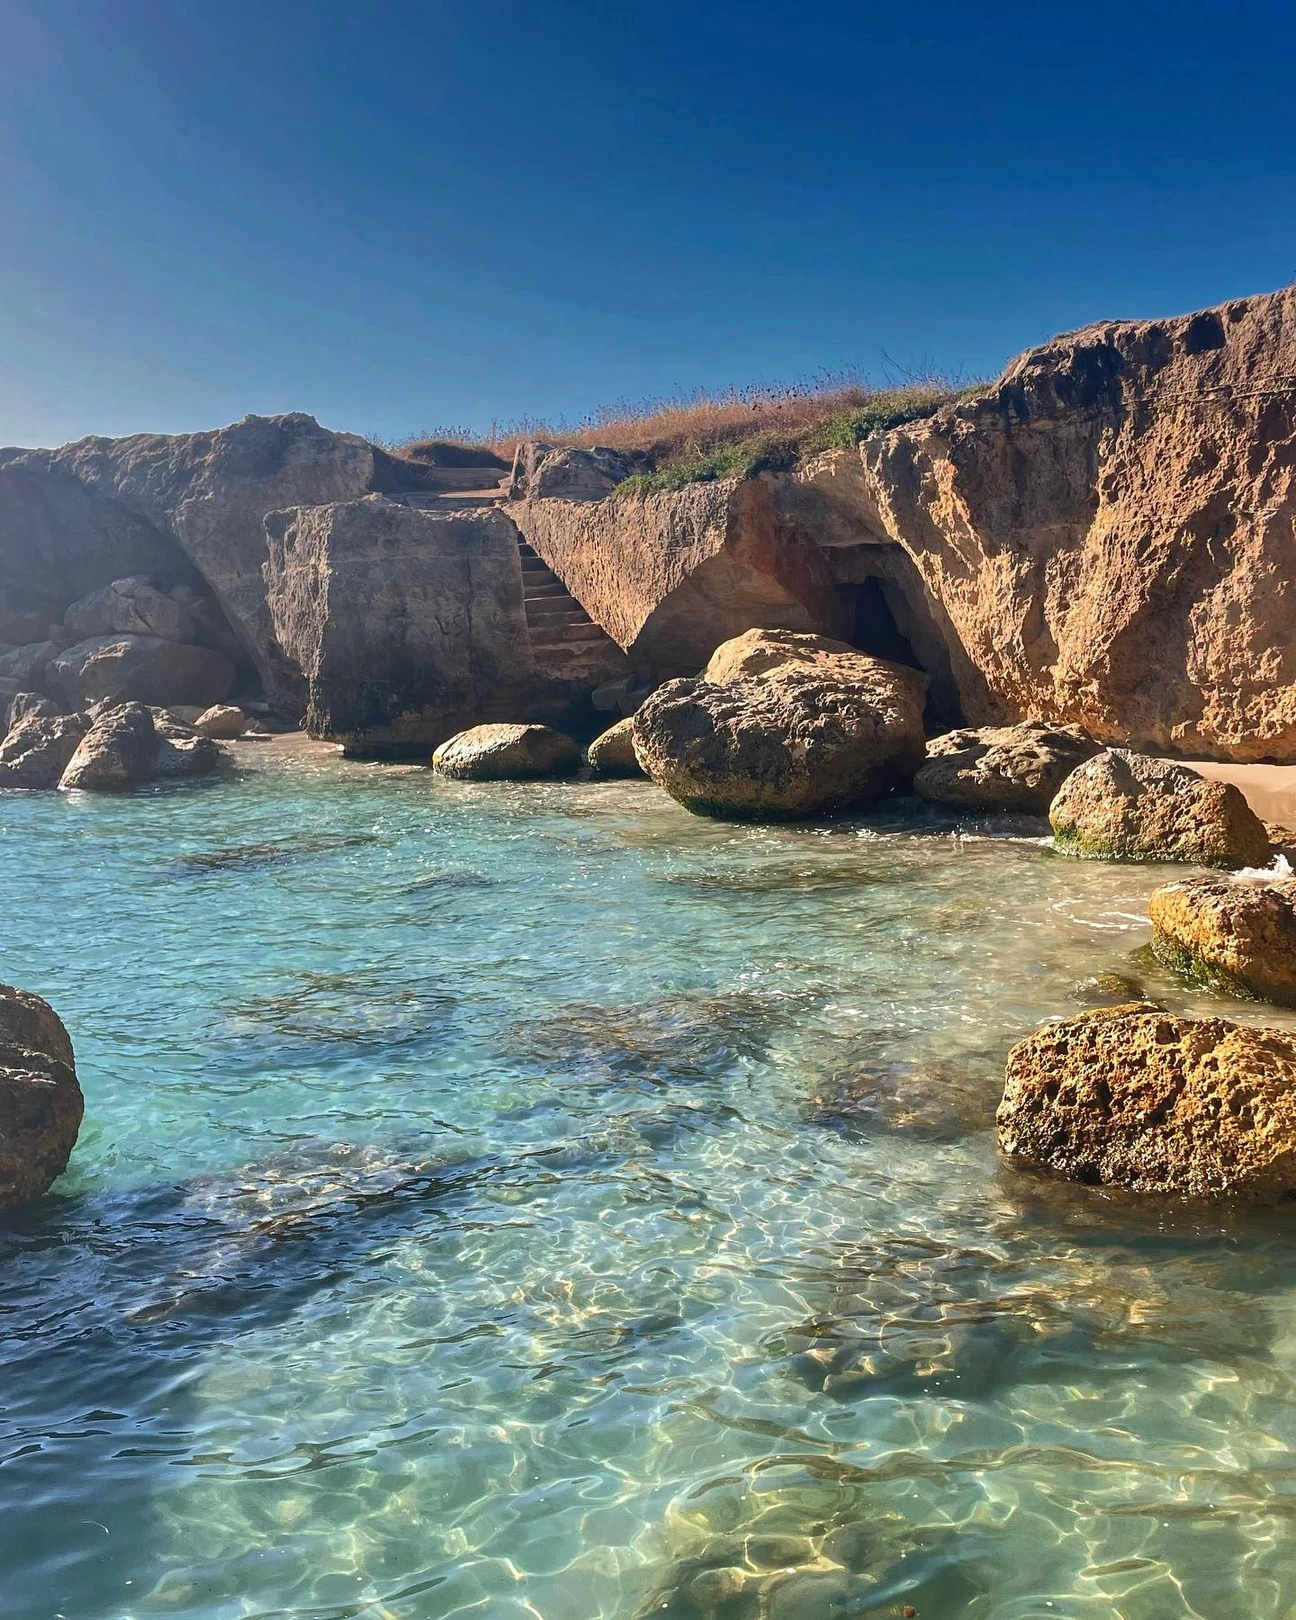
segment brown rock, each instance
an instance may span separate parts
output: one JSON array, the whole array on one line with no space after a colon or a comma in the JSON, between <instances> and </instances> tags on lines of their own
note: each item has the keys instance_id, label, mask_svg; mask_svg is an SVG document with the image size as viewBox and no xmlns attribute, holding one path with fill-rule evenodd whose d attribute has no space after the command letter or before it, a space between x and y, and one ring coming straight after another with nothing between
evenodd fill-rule
<instances>
[{"instance_id":1,"label":"brown rock","mask_svg":"<svg viewBox=\"0 0 1296 1620\"><path fill-rule=\"evenodd\" d=\"M1067 776L1103 748L1079 726L1056 726L1045 722L1028 722L1014 727L956 730L928 742L926 762L915 775L915 790L929 801L977 810L1000 810L1045 816Z\"/></svg>"},{"instance_id":2,"label":"brown rock","mask_svg":"<svg viewBox=\"0 0 1296 1620\"><path fill-rule=\"evenodd\" d=\"M22 721L33 716L52 717L59 715L62 711L58 703L49 698L37 693L21 691L14 694L8 705L7 730L11 730ZM0 706L4 699L0 696Z\"/></svg>"},{"instance_id":3,"label":"brown rock","mask_svg":"<svg viewBox=\"0 0 1296 1620\"><path fill-rule=\"evenodd\" d=\"M1234 994L1296 1006L1296 879L1256 882L1206 878L1195 878L1164 885L1153 892L1149 902L1156 954L1169 965Z\"/></svg>"},{"instance_id":4,"label":"brown rock","mask_svg":"<svg viewBox=\"0 0 1296 1620\"><path fill-rule=\"evenodd\" d=\"M152 716L145 705L134 703L111 708L98 715L75 751L58 784L60 790L123 791L145 779L150 773L158 741Z\"/></svg>"},{"instance_id":5,"label":"brown rock","mask_svg":"<svg viewBox=\"0 0 1296 1620\"><path fill-rule=\"evenodd\" d=\"M65 1169L79 1131L85 1105L76 1075L73 1051L67 1032L52 1008L37 995L0 984L0 1208L19 1205L41 1197Z\"/></svg>"},{"instance_id":6,"label":"brown rock","mask_svg":"<svg viewBox=\"0 0 1296 1620\"><path fill-rule=\"evenodd\" d=\"M730 819L785 819L846 808L908 784L924 753L922 714L926 680L915 671L868 657L827 638L783 632L751 632L718 649L708 666L708 679L671 681L650 696L634 717L635 751L640 764L652 780L692 811Z\"/></svg>"},{"instance_id":7,"label":"brown rock","mask_svg":"<svg viewBox=\"0 0 1296 1620\"><path fill-rule=\"evenodd\" d=\"M208 648L177 643L150 636L124 634L99 637L80 642L61 653L50 663L49 679L75 709L97 702L134 702L162 706L170 703L212 705L226 696L235 680L235 668L226 657Z\"/></svg>"},{"instance_id":8,"label":"brown rock","mask_svg":"<svg viewBox=\"0 0 1296 1620\"><path fill-rule=\"evenodd\" d=\"M210 774L222 765L225 757L218 743L213 739L184 728L158 723L156 727L157 739L147 771L147 779L187 778Z\"/></svg>"},{"instance_id":9,"label":"brown rock","mask_svg":"<svg viewBox=\"0 0 1296 1620\"><path fill-rule=\"evenodd\" d=\"M278 643L308 682L307 731L339 741L350 756L419 757L463 728L486 722L562 723L602 680L626 673L623 654L604 637L535 647L525 605L518 532L504 512L492 507L427 511L378 497L271 513L266 521L268 602Z\"/></svg>"},{"instance_id":10,"label":"brown rock","mask_svg":"<svg viewBox=\"0 0 1296 1620\"><path fill-rule=\"evenodd\" d=\"M233 705L214 705L197 716L191 723L198 733L209 738L224 740L234 740L240 737L247 728L247 717L242 709Z\"/></svg>"},{"instance_id":11,"label":"brown rock","mask_svg":"<svg viewBox=\"0 0 1296 1620\"><path fill-rule=\"evenodd\" d=\"M434 752L432 766L439 774L466 780L525 780L570 774L580 763L580 748L569 736L542 725L487 724L468 729L442 743Z\"/></svg>"},{"instance_id":12,"label":"brown rock","mask_svg":"<svg viewBox=\"0 0 1296 1620\"><path fill-rule=\"evenodd\" d=\"M86 722L79 716L31 714L16 725L0 745L0 788L55 789L86 733Z\"/></svg>"},{"instance_id":13,"label":"brown rock","mask_svg":"<svg viewBox=\"0 0 1296 1620\"><path fill-rule=\"evenodd\" d=\"M1063 853L1129 861L1175 861L1226 868L1267 865L1270 845L1265 829L1234 785L1205 779L1186 766L1122 750L1108 750L1084 763L1067 778L1048 811L1056 846Z\"/></svg>"},{"instance_id":14,"label":"brown rock","mask_svg":"<svg viewBox=\"0 0 1296 1620\"><path fill-rule=\"evenodd\" d=\"M639 763L634 750L633 731L633 717L627 717L611 726L592 742L587 751L588 764L600 775L607 777L641 777L645 774Z\"/></svg>"},{"instance_id":15,"label":"brown rock","mask_svg":"<svg viewBox=\"0 0 1296 1620\"><path fill-rule=\"evenodd\" d=\"M144 635L182 643L192 643L199 638L199 626L184 605L173 596L160 590L146 579L127 577L119 579L73 603L64 614L64 622L77 641L123 633Z\"/></svg>"},{"instance_id":16,"label":"brown rock","mask_svg":"<svg viewBox=\"0 0 1296 1620\"><path fill-rule=\"evenodd\" d=\"M1084 1183L1122 1186L1142 1193L1227 1194L1270 1203L1296 1194L1296 1037L1286 1032L1240 1026L1221 1019L1191 1020L1134 1005L1088 1013L1041 1027L1008 1054L1004 1095L997 1114L999 1145L1012 1159Z\"/></svg>"}]
</instances>

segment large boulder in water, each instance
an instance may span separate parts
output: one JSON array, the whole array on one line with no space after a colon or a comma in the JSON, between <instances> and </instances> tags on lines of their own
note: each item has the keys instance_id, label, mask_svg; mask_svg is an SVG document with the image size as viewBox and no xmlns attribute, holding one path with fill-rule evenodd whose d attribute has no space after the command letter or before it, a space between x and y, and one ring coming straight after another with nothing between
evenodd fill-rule
<instances>
[{"instance_id":1,"label":"large boulder in water","mask_svg":"<svg viewBox=\"0 0 1296 1620\"><path fill-rule=\"evenodd\" d=\"M1296 1034L1242 1026L1220 1019L1194 1020L1135 1004L1097 1011L1043 1026L1012 1049L1007 1058L1005 1088L997 1117L999 1145L1012 1159L1083 1183L1122 1186L1142 1193L1229 1194L1269 1203L1296 1195Z\"/></svg>"},{"instance_id":2,"label":"large boulder in water","mask_svg":"<svg viewBox=\"0 0 1296 1620\"><path fill-rule=\"evenodd\" d=\"M542 725L487 724L468 729L442 743L434 752L432 763L438 774L468 780L524 780L569 775L580 765L580 749L571 737Z\"/></svg>"},{"instance_id":3,"label":"large boulder in water","mask_svg":"<svg viewBox=\"0 0 1296 1620\"><path fill-rule=\"evenodd\" d=\"M599 735L590 745L587 751L588 763L597 774L606 777L641 777L645 774L635 754L632 716L619 721Z\"/></svg>"},{"instance_id":4,"label":"large boulder in water","mask_svg":"<svg viewBox=\"0 0 1296 1620\"><path fill-rule=\"evenodd\" d=\"M1045 816L1068 775L1103 749L1082 728L1031 721L1016 726L957 730L931 740L927 746L927 760L915 775L915 790L928 801L975 810L1000 810Z\"/></svg>"},{"instance_id":5,"label":"large boulder in water","mask_svg":"<svg viewBox=\"0 0 1296 1620\"><path fill-rule=\"evenodd\" d=\"M123 634L96 637L76 644L52 659L48 677L73 708L83 708L97 702L136 703L163 706L171 702L209 707L226 697L234 684L236 672L230 660L209 648L173 642L154 636Z\"/></svg>"},{"instance_id":6,"label":"large boulder in water","mask_svg":"<svg viewBox=\"0 0 1296 1620\"><path fill-rule=\"evenodd\" d=\"M1231 993L1296 1006L1296 879L1255 882L1203 877L1166 884L1154 891L1149 902L1149 916L1154 926L1154 951L1166 963Z\"/></svg>"},{"instance_id":7,"label":"large boulder in water","mask_svg":"<svg viewBox=\"0 0 1296 1620\"><path fill-rule=\"evenodd\" d=\"M1175 861L1220 868L1267 865L1270 847L1267 832L1235 785L1205 779L1189 767L1120 749L1101 752L1074 771L1066 780L1048 811L1057 848L1065 853L1128 861Z\"/></svg>"},{"instance_id":8,"label":"large boulder in water","mask_svg":"<svg viewBox=\"0 0 1296 1620\"><path fill-rule=\"evenodd\" d=\"M86 720L81 716L31 714L14 726L0 745L0 788L55 789L86 734Z\"/></svg>"},{"instance_id":9,"label":"large boulder in water","mask_svg":"<svg viewBox=\"0 0 1296 1620\"><path fill-rule=\"evenodd\" d=\"M650 696L634 717L635 752L642 768L655 782L693 812L731 819L787 819L847 808L909 784L924 755L923 711L926 681L918 671L867 656L831 638L789 631L751 631L718 647L701 678L670 681Z\"/></svg>"},{"instance_id":10,"label":"large boulder in water","mask_svg":"<svg viewBox=\"0 0 1296 1620\"><path fill-rule=\"evenodd\" d=\"M79 1132L84 1109L70 1038L54 1010L39 996L0 984L0 1208L16 1206L41 1197L65 1169Z\"/></svg>"}]
</instances>

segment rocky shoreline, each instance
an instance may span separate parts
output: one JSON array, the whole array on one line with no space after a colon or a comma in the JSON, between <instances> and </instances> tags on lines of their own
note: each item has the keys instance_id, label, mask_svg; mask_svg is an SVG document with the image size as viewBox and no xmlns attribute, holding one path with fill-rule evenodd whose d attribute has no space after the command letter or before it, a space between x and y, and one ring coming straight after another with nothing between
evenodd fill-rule
<instances>
[{"instance_id":1,"label":"rocky shoreline","mask_svg":"<svg viewBox=\"0 0 1296 1620\"><path fill-rule=\"evenodd\" d=\"M1174 970L1227 994L1295 1005L1296 889L1282 853L1294 836L1264 824L1226 771L1296 763L1296 626L1290 618L1296 394L1250 386L1296 363L1296 292L1290 290L1170 321L1098 325L1023 355L987 393L788 471L627 493L625 459L602 450L521 446L513 471L417 465L299 415L251 419L211 434L86 441L55 451L0 450L0 790L111 792L218 772L229 742L298 725L356 758L421 760L437 775L466 782L643 776L698 816L764 822L837 816L900 793L960 812L1047 816L1057 854L1208 869L1151 895L1156 952ZM1296 1046L1282 1033L1186 1019L1138 1003L1047 1026L1009 1052L998 1140L1011 1161L1073 1179L1139 1190L1274 1200L1296 1195ZM5 1102L18 1126L0 1128L14 1162L0 1178L0 1204L41 1195L63 1167L72 1106L53 1105L54 1067L72 1065L61 1026L33 1047L29 999L10 991ZM1217 763L1203 772L1167 755L1195 752Z\"/></svg>"}]
</instances>

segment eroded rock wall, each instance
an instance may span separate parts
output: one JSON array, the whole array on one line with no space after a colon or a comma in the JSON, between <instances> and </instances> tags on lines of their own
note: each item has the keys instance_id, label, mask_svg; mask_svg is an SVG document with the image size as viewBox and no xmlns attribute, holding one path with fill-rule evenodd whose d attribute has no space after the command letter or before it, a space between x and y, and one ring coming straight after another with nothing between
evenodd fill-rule
<instances>
[{"instance_id":1,"label":"eroded rock wall","mask_svg":"<svg viewBox=\"0 0 1296 1620\"><path fill-rule=\"evenodd\" d=\"M858 523L861 538L892 541L911 557L949 637L952 664L969 721L990 722L1035 717L1083 724L1101 738L1146 748L1237 760L1296 761L1296 289L1170 320L1095 325L1024 354L985 397L862 443L857 456L841 451L807 472L828 493L836 524Z\"/></svg>"},{"instance_id":2,"label":"eroded rock wall","mask_svg":"<svg viewBox=\"0 0 1296 1620\"><path fill-rule=\"evenodd\" d=\"M290 508L265 518L268 553L265 575L268 609L277 643L308 682L307 729L342 743L347 752L366 757L426 756L439 743L463 728L491 721L563 721L587 703L592 685L620 672L620 654L608 644L616 663L607 669L541 666L532 650L526 626L517 530L498 507L422 511L375 495L358 501Z\"/></svg>"},{"instance_id":3,"label":"eroded rock wall","mask_svg":"<svg viewBox=\"0 0 1296 1620\"><path fill-rule=\"evenodd\" d=\"M815 542L783 522L772 479L762 477L744 481L734 478L691 485L680 491L593 500L530 498L508 507L522 534L587 611L629 655L638 673L655 681L698 670L719 643L754 626L834 633L842 628L841 606L830 569Z\"/></svg>"},{"instance_id":4,"label":"eroded rock wall","mask_svg":"<svg viewBox=\"0 0 1296 1620\"><path fill-rule=\"evenodd\" d=\"M303 698L301 683L280 653L271 624L262 569L267 554L263 520L272 509L357 498L376 486L378 453L362 439L322 428L309 415L249 417L227 428L189 435L138 435L121 439L89 438L53 451L0 451L0 534L24 535L20 556L2 582L15 607L39 591L45 554L53 549L69 582L69 597L80 596L124 574L194 569L203 577L255 663L269 696L291 708ZM59 516L50 545L28 522L26 512L34 506ZM112 556L119 559L106 567L99 562Z\"/></svg>"}]
</instances>

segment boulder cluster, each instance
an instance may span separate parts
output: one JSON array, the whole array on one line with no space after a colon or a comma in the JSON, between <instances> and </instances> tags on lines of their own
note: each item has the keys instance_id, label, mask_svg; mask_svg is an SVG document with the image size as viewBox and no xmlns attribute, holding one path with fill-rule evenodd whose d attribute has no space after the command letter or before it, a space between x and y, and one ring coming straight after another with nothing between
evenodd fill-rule
<instances>
[{"instance_id":1,"label":"boulder cluster","mask_svg":"<svg viewBox=\"0 0 1296 1620\"><path fill-rule=\"evenodd\" d=\"M41 641L0 647L0 789L50 790L55 789L117 790L150 780L201 775L216 769L223 758L216 742L242 736L250 726L243 708L225 701L236 680L236 648L213 600L184 582L166 587L155 578L127 577L73 602Z\"/></svg>"},{"instance_id":2,"label":"boulder cluster","mask_svg":"<svg viewBox=\"0 0 1296 1620\"><path fill-rule=\"evenodd\" d=\"M137 701L156 706L176 704L204 710L227 699L236 682L238 649L213 599L186 583L166 585L156 578L126 577L69 604L60 623L49 625L39 639L17 645L0 645L0 703L9 702L20 692L34 692L57 702L65 712L81 711L96 703Z\"/></svg>"},{"instance_id":3,"label":"boulder cluster","mask_svg":"<svg viewBox=\"0 0 1296 1620\"><path fill-rule=\"evenodd\" d=\"M88 711L60 715L49 700L22 693L10 706L11 725L0 744L0 789L122 791L145 782L201 776L220 768L224 755L215 737L231 735L233 723L227 705L202 712L190 726L169 711L134 703L99 703ZM246 718L235 709L240 729Z\"/></svg>"}]
</instances>

